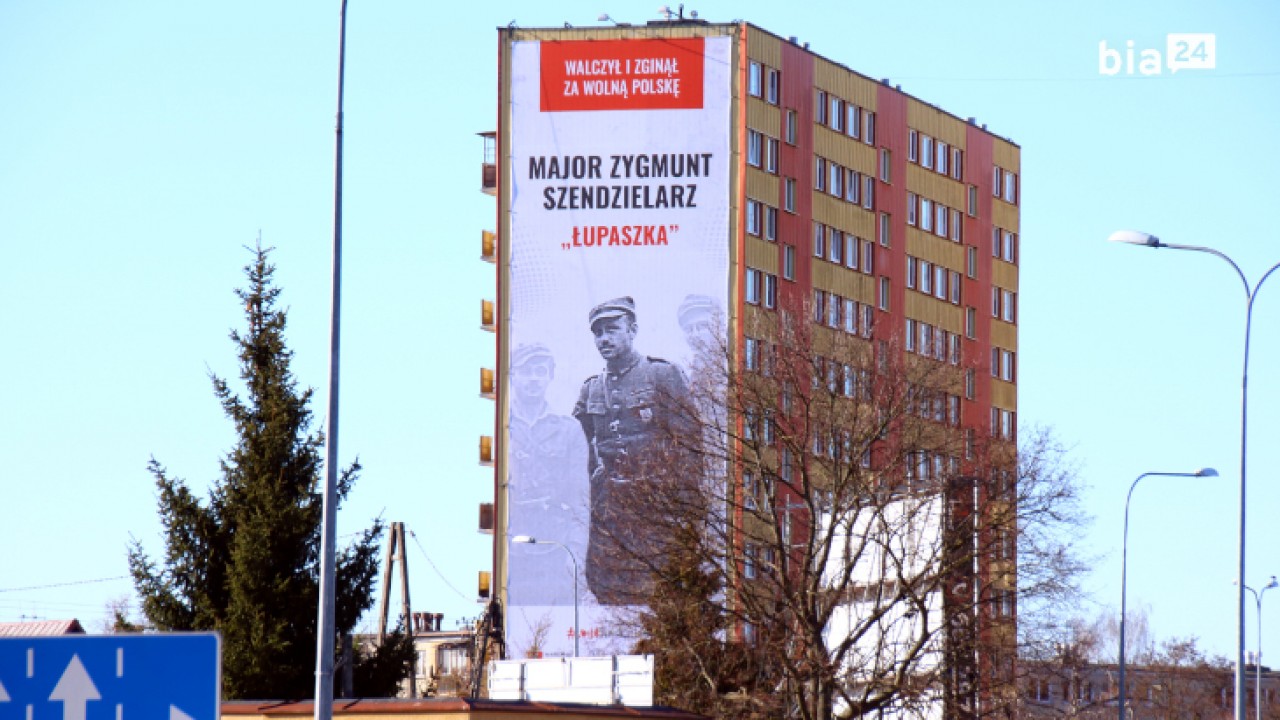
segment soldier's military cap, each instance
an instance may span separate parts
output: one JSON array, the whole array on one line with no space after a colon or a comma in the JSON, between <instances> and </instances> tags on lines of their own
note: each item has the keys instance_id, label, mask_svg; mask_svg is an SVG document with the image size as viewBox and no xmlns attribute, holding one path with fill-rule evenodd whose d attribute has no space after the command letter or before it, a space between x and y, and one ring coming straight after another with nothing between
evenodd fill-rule
<instances>
[{"instance_id":1,"label":"soldier's military cap","mask_svg":"<svg viewBox=\"0 0 1280 720\"><path fill-rule=\"evenodd\" d=\"M714 300L706 295L690 294L684 298L677 311L678 321L682 328L687 328L699 319L714 315L719 310Z\"/></svg>"},{"instance_id":2,"label":"soldier's military cap","mask_svg":"<svg viewBox=\"0 0 1280 720\"><path fill-rule=\"evenodd\" d=\"M589 325L593 326L599 320L609 319L626 316L635 319L635 304L633 299L627 295L604 302L592 308L589 314Z\"/></svg>"},{"instance_id":3,"label":"soldier's military cap","mask_svg":"<svg viewBox=\"0 0 1280 720\"><path fill-rule=\"evenodd\" d=\"M554 365L554 357L548 348L540 343L522 343L513 351L511 363L513 368L522 366L526 363L536 359L542 359L550 362Z\"/></svg>"}]
</instances>

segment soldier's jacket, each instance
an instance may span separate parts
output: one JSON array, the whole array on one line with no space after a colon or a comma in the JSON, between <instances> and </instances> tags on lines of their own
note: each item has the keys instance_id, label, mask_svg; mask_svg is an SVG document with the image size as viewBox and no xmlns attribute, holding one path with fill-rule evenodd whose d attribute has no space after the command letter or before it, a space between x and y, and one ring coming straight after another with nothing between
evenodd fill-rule
<instances>
[{"instance_id":1,"label":"soldier's jacket","mask_svg":"<svg viewBox=\"0 0 1280 720\"><path fill-rule=\"evenodd\" d=\"M590 469L593 478L598 478L598 473L614 476L627 459L642 457L646 447L662 433L672 431L663 424L670 421L671 403L685 401L687 392L683 375L679 368L663 359L641 356L630 368L614 373L607 368L584 382L572 414L580 422L591 447Z\"/></svg>"}]
</instances>

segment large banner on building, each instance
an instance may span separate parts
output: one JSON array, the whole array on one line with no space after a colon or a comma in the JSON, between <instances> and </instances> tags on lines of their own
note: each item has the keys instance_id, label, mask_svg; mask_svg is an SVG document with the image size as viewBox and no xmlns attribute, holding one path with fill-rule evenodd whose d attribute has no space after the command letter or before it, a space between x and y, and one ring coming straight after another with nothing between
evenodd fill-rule
<instances>
[{"instance_id":1,"label":"large banner on building","mask_svg":"<svg viewBox=\"0 0 1280 720\"><path fill-rule=\"evenodd\" d=\"M680 38L513 43L511 58L509 161L510 258L506 468L509 553L507 631L512 655L519 656L534 648L549 656L573 654L575 634L583 655L627 652L633 639L615 619L635 597L624 592L626 580L602 550L621 485L633 482L627 470L647 449L664 420L658 397L679 397L685 390L697 332L723 332L729 284L730 38ZM575 586L580 618L574 627Z\"/></svg>"}]
</instances>

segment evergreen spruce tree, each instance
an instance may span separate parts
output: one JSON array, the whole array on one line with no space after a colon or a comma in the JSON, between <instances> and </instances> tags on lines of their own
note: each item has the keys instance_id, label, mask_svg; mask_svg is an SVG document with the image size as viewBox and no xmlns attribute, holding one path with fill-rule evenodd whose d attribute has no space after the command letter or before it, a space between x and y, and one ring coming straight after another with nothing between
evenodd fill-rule
<instances>
[{"instance_id":1,"label":"evergreen spruce tree","mask_svg":"<svg viewBox=\"0 0 1280 720\"><path fill-rule=\"evenodd\" d=\"M236 291L245 309L247 329L229 334L239 351L243 398L222 378L211 374L214 392L237 431L238 442L221 460L221 476L203 503L181 479L172 477L154 457L148 467L155 479L166 548L162 562L153 560L135 538L128 553L131 571L148 624L161 631L217 630L222 633L224 698L296 699L313 697L314 689L322 493L321 488L323 433L312 429L311 388L300 390L290 368L292 353L285 344L286 311L277 307L280 290L273 286L269 251L258 244L245 270L249 285ZM378 543L384 526L379 518L337 554L335 624L338 635L350 632L362 613L372 607ZM396 681L406 676L414 654L411 640L400 633L378 651L357 658L356 677L366 681L356 695L394 695ZM360 468L358 462L341 471L336 494L340 502L347 496Z\"/></svg>"}]
</instances>

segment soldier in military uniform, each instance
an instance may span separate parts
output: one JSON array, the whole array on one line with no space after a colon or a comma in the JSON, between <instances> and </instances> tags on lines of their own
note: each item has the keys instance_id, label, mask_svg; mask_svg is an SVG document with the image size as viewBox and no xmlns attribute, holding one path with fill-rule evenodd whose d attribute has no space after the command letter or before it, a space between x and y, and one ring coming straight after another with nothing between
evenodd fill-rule
<instances>
[{"instance_id":1,"label":"soldier in military uniform","mask_svg":"<svg viewBox=\"0 0 1280 720\"><path fill-rule=\"evenodd\" d=\"M586 565L586 583L603 605L629 604L637 599L637 581L644 579L635 554L643 551L645 539L644 524L635 522L641 508L635 507L646 485L627 487L634 483L653 484L652 465L669 457L670 443L665 441L675 430L672 424L681 421L672 411L687 404L688 392L681 369L665 360L640 354L633 345L638 328L633 299L622 297L598 305L589 312L589 321L598 351L607 364L603 371L585 380L572 415L580 422L589 446L591 525ZM664 472L680 471L666 463Z\"/></svg>"},{"instance_id":2,"label":"soldier in military uniform","mask_svg":"<svg viewBox=\"0 0 1280 720\"><path fill-rule=\"evenodd\" d=\"M539 343L518 346L512 353L510 423L510 533L561 542L579 559L585 549L586 515L582 510L587 500L587 471L588 447L577 423L570 417L551 413L544 396L554 376L555 362L549 350ZM573 605L573 563L561 548L551 545L513 544L507 585L513 605Z\"/></svg>"}]
</instances>

